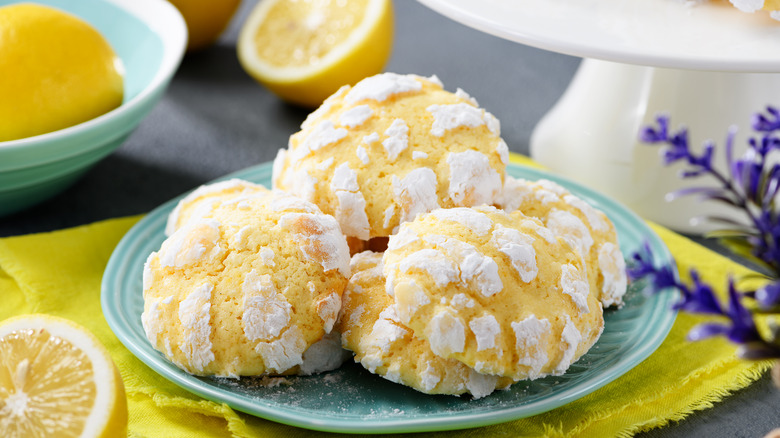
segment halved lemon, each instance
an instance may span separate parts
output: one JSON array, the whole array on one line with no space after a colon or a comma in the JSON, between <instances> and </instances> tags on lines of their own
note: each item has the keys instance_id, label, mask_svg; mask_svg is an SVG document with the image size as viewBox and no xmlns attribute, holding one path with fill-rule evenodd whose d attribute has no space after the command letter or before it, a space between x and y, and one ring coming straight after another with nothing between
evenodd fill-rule
<instances>
[{"instance_id":1,"label":"halved lemon","mask_svg":"<svg viewBox=\"0 0 780 438\"><path fill-rule=\"evenodd\" d=\"M124 387L119 372L103 345L86 329L69 320L42 314L32 314L9 319L0 323L0 430L4 437L111 437L126 436L128 410Z\"/></svg>"},{"instance_id":2,"label":"halved lemon","mask_svg":"<svg viewBox=\"0 0 780 438\"><path fill-rule=\"evenodd\" d=\"M364 78L381 72L391 53L393 36L393 16L391 0L262 0L252 11L243 24L237 46L239 60L244 69L253 77L287 102L315 108L343 85L353 84Z\"/></svg>"}]
</instances>

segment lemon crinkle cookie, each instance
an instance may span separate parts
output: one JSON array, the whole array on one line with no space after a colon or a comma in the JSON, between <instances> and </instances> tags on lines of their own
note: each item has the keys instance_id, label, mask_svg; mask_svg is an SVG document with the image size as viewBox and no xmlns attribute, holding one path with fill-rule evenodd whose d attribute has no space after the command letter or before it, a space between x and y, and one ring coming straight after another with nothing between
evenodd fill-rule
<instances>
[{"instance_id":1,"label":"lemon crinkle cookie","mask_svg":"<svg viewBox=\"0 0 780 438\"><path fill-rule=\"evenodd\" d=\"M414 336L411 330L401 323L396 312L394 299L385 293L385 278L382 272L382 253L368 251L353 255L351 265L352 275L344 295L342 311L338 326L342 332L343 347L355 352L355 360L363 365L366 369L391 381L411 387L423 393L456 395L470 393L475 399L487 396L495 390L507 387L512 383L512 379L482 374L454 359L445 359L434 354L427 342Z\"/></svg>"},{"instance_id":2,"label":"lemon crinkle cookie","mask_svg":"<svg viewBox=\"0 0 780 438\"><path fill-rule=\"evenodd\" d=\"M389 236L403 222L436 208L492 204L500 193L508 157L508 148L500 136L500 123L492 114L478 107L476 101L460 89L455 93L445 91L437 78L385 73L364 79L353 87L345 86L329 98L302 123L301 130L290 137L288 148L279 151L273 167L273 187L288 191L316 204L325 212L335 216L347 236L362 240Z\"/></svg>"},{"instance_id":3,"label":"lemon crinkle cookie","mask_svg":"<svg viewBox=\"0 0 780 438\"><path fill-rule=\"evenodd\" d=\"M227 180L203 185L197 188L179 201L168 217L164 235L169 236L178 228L191 219L206 217L219 204L233 200L239 201L244 197L269 191L264 186L240 179L234 178Z\"/></svg>"},{"instance_id":4,"label":"lemon crinkle cookie","mask_svg":"<svg viewBox=\"0 0 780 438\"><path fill-rule=\"evenodd\" d=\"M527 215L539 218L551 230L558 235L571 240L581 253L587 265L589 279L604 307L622 304L627 285L624 257L620 249L615 227L605 214L556 183L545 179L534 181L519 179L508 176L505 181L504 192L497 205L509 212L517 210Z\"/></svg>"},{"instance_id":5,"label":"lemon crinkle cookie","mask_svg":"<svg viewBox=\"0 0 780 438\"><path fill-rule=\"evenodd\" d=\"M342 357L339 349L327 348L335 342L323 337L331 332L341 305L341 297L349 276L349 253L345 238L334 218L320 212L316 206L279 191L255 190L229 202L210 203L212 207L182 223L146 261L143 276L144 311L142 315L143 327L151 344L179 367L195 375L237 376L299 372L306 375L331 365L335 357L323 357L322 348ZM309 363L304 365L304 353L318 341L322 341L309 355Z\"/></svg>"},{"instance_id":6,"label":"lemon crinkle cookie","mask_svg":"<svg viewBox=\"0 0 780 438\"><path fill-rule=\"evenodd\" d=\"M401 226L398 233L390 237L388 247L383 257L383 271L386 277L386 292L393 297L399 321L409 327L416 337L426 340L436 355L457 360L481 373L507 377L515 380L561 374L596 342L603 329L602 307L589 286L584 262L578 251L566 240L557 237L537 219L524 216L518 212L510 214L492 207L473 207L435 210Z\"/></svg>"}]
</instances>

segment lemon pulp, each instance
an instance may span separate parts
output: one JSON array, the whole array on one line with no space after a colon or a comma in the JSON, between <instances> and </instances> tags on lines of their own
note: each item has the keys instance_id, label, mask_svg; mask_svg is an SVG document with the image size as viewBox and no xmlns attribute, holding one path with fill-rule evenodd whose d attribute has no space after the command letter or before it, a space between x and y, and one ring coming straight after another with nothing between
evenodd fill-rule
<instances>
[{"instance_id":1,"label":"lemon pulp","mask_svg":"<svg viewBox=\"0 0 780 438\"><path fill-rule=\"evenodd\" d=\"M314 108L342 86L355 83L366 77L381 72L390 55L393 36L393 23L392 4L390 0L264 0L254 8L242 26L237 48L240 63L248 73L285 101Z\"/></svg>"},{"instance_id":2,"label":"lemon pulp","mask_svg":"<svg viewBox=\"0 0 780 438\"><path fill-rule=\"evenodd\" d=\"M74 324L43 315L34 315L4 322L0 330L0 429L6 437L56 436L61 437L98 436L118 436L126 432L127 410L124 389L118 372L108 355L92 336Z\"/></svg>"},{"instance_id":3,"label":"lemon pulp","mask_svg":"<svg viewBox=\"0 0 780 438\"><path fill-rule=\"evenodd\" d=\"M0 71L2 75L0 86L0 141L8 141L38 135L72 126L94 118L119 106L123 98L123 70L121 62L103 36L89 24L77 17L54 8L28 3L0 7Z\"/></svg>"}]
</instances>

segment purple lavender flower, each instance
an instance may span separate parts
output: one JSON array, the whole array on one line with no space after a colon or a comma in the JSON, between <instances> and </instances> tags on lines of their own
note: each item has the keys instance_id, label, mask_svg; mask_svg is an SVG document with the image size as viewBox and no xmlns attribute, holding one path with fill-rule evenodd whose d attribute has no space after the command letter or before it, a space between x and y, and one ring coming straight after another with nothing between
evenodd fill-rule
<instances>
[{"instance_id":1,"label":"purple lavender flower","mask_svg":"<svg viewBox=\"0 0 780 438\"><path fill-rule=\"evenodd\" d=\"M780 110L769 106L765 114L759 113L753 117L752 128L759 135L749 139L747 150L742 157L734 158L733 153L736 130L730 128L725 141L727 173L723 173L713 166L715 143L705 142L703 151L700 155L692 151L689 144L688 131L684 128L674 133L669 130L670 122L668 116L660 116L656 119L657 127L645 127L640 133L640 139L646 143L667 145L663 153L664 164L669 164L680 161L686 162L688 166L681 175L684 179L707 175L714 177L719 185L712 187L692 187L670 194L671 198L693 195L712 201L723 203L744 213L745 223L722 217L709 217L710 220L731 227L718 233L721 242L736 253L749 257L752 261L765 267L776 275L780 275L780 206L775 201L780 190L780 163L770 164L767 158L772 151L780 149Z\"/></svg>"},{"instance_id":2,"label":"purple lavender flower","mask_svg":"<svg viewBox=\"0 0 780 438\"><path fill-rule=\"evenodd\" d=\"M714 336L723 336L740 345L738 355L749 359L780 358L780 328L773 330L765 339L758 330L751 311L743 303L743 299L754 299L761 310L768 311L780 309L780 206L776 201L780 192L780 163L771 164L767 158L774 150L780 150L780 110L770 106L765 112L754 115L751 125L756 136L749 139L747 151L739 159L733 156L736 128L731 128L726 136L725 147L727 173L713 167L714 143L706 142L700 155L690 149L687 129L670 132L670 122L668 116L658 116L655 127L644 127L640 133L640 139L645 143L666 145L662 158L666 165L682 161L688 165L681 173L682 178L693 178L708 174L717 180L717 186L687 188L670 194L670 198L693 195L728 205L744 214L745 222L723 217L708 217L711 221L730 227L710 234L735 253L746 257L766 268L774 280L755 291L738 291L733 280L729 278L727 306L721 303L711 287L703 282L695 270L690 270L691 284L684 284L675 277L671 268L653 266L651 250L648 244L633 256L633 264L627 272L632 279L648 278L657 290L673 287L679 290L682 299L673 307L688 312L714 316L716 320L696 326L687 336L692 340L705 339Z\"/></svg>"},{"instance_id":3,"label":"purple lavender flower","mask_svg":"<svg viewBox=\"0 0 780 438\"><path fill-rule=\"evenodd\" d=\"M780 357L780 347L772 340L764 340L759 333L752 314L742 303L744 295L737 290L733 281L729 280L728 306L722 304L711 287L702 281L697 271L692 269L690 273L692 284L686 284L677 279L670 265L654 266L651 248L646 244L641 250L635 253L627 271L632 281L647 279L652 285L652 290L659 291L672 287L680 291L681 299L672 307L689 313L704 314L717 317L717 321L698 325L689 332L688 339L694 341L717 336L724 336L734 343L741 344L740 354L744 357Z\"/></svg>"}]
</instances>

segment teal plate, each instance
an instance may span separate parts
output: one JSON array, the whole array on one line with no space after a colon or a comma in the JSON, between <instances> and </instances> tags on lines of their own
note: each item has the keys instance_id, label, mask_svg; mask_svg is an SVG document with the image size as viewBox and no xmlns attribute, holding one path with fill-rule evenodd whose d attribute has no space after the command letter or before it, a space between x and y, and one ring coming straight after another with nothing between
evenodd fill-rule
<instances>
[{"instance_id":1,"label":"teal plate","mask_svg":"<svg viewBox=\"0 0 780 438\"><path fill-rule=\"evenodd\" d=\"M647 358L664 340L672 326L677 314L669 309L674 299L672 291L651 291L642 283L634 283L629 287L624 308L605 311L605 330L596 345L563 375L518 383L508 389L477 400L466 397L426 395L376 376L351 362L335 371L315 376L287 378L291 384L271 387L262 386L256 378L233 379L196 377L181 370L169 362L148 343L142 327L142 269L147 256L161 246L167 216L179 199L174 199L151 212L125 235L112 254L103 277L101 301L106 320L121 342L149 367L176 384L204 398L229 405L237 410L280 423L321 431L356 433L416 432L461 429L489 425L531 416L548 411L578 399L613 381ZM649 242L658 263L670 263L671 256L659 237L638 217L615 202L586 188L551 174L530 168L510 165L508 174L532 180L544 178L556 181L606 213L616 226L622 251L627 255L637 251L645 241ZM228 175L224 178L240 178L270 186L272 164L266 163Z\"/></svg>"}]
</instances>

